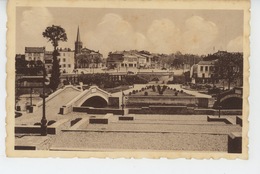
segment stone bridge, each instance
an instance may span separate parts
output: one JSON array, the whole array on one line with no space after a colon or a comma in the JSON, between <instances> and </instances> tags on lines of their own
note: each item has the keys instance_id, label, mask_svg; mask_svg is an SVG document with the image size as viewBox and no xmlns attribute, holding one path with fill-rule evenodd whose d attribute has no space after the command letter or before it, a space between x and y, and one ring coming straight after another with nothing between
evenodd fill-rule
<instances>
[{"instance_id":1,"label":"stone bridge","mask_svg":"<svg viewBox=\"0 0 260 174\"><path fill-rule=\"evenodd\" d=\"M101 89L96 86L92 86L88 89L83 91L77 96L72 100L65 105L60 108L60 113L62 114L66 114L73 111L73 107L79 107L83 106L99 108L103 108L107 106L109 102L109 97L111 97L113 96L109 93Z\"/></svg>"},{"instance_id":2,"label":"stone bridge","mask_svg":"<svg viewBox=\"0 0 260 174\"><path fill-rule=\"evenodd\" d=\"M243 99L243 88L238 88L239 87L232 89L232 90L221 93L218 98L218 103L222 108L227 109L242 109Z\"/></svg>"}]
</instances>

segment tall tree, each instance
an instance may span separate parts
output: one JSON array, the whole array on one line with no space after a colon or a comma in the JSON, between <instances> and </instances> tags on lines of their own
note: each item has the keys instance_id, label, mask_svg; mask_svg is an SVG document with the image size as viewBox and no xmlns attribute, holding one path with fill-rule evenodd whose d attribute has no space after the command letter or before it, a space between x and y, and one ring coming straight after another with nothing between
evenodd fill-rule
<instances>
[{"instance_id":1,"label":"tall tree","mask_svg":"<svg viewBox=\"0 0 260 174\"><path fill-rule=\"evenodd\" d=\"M231 83L237 81L235 80L240 80L242 83L243 75L243 54L241 53L227 53L219 57L218 60L216 63L215 74L217 74L219 79L227 80L228 84L228 89L230 89Z\"/></svg>"},{"instance_id":2,"label":"tall tree","mask_svg":"<svg viewBox=\"0 0 260 174\"><path fill-rule=\"evenodd\" d=\"M98 68L98 63L99 65L102 61L101 57L100 56L96 56L95 58L94 56L94 63L96 64L96 68Z\"/></svg>"},{"instance_id":3,"label":"tall tree","mask_svg":"<svg viewBox=\"0 0 260 174\"><path fill-rule=\"evenodd\" d=\"M60 82L60 68L59 61L57 57L59 54L58 50L57 49L59 40L60 41L66 42L67 40L67 35L65 31L62 27L53 25L48 27L47 27L43 33L42 32L43 37L47 38L52 44L54 48L53 55L53 63L52 70L49 87L53 90L55 91L57 89Z\"/></svg>"}]
</instances>

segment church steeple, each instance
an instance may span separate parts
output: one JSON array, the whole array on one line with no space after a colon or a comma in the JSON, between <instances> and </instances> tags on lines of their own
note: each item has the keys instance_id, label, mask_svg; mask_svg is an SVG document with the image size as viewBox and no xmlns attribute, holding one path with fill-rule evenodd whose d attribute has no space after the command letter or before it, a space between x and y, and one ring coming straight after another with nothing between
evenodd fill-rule
<instances>
[{"instance_id":1,"label":"church steeple","mask_svg":"<svg viewBox=\"0 0 260 174\"><path fill-rule=\"evenodd\" d=\"M75 60L75 68L77 68L77 63L76 58L77 54L79 54L80 53L83 46L83 44L80 39L80 36L79 27L78 25L77 34L77 35L75 43L75 52L74 56Z\"/></svg>"},{"instance_id":2,"label":"church steeple","mask_svg":"<svg viewBox=\"0 0 260 174\"><path fill-rule=\"evenodd\" d=\"M76 42L81 42L80 37L79 27L78 25L77 35Z\"/></svg>"},{"instance_id":3,"label":"church steeple","mask_svg":"<svg viewBox=\"0 0 260 174\"><path fill-rule=\"evenodd\" d=\"M79 27L78 25L77 36L75 43L75 55L79 53L80 53L81 49L82 49L82 45L83 45L80 39L80 36Z\"/></svg>"}]
</instances>

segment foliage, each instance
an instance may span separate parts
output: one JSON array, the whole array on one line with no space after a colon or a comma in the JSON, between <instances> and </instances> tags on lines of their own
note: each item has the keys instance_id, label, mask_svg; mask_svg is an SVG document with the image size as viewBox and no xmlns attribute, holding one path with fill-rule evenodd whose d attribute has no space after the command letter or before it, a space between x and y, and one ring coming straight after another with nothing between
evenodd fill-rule
<instances>
[{"instance_id":1,"label":"foliage","mask_svg":"<svg viewBox=\"0 0 260 174\"><path fill-rule=\"evenodd\" d=\"M52 70L51 74L49 87L53 90L55 91L57 89L60 82L60 70L59 59L58 61L57 57L59 54L57 50L54 50L53 55L53 63Z\"/></svg>"},{"instance_id":2,"label":"foliage","mask_svg":"<svg viewBox=\"0 0 260 174\"><path fill-rule=\"evenodd\" d=\"M61 41L66 42L67 40L67 35L65 31L62 27L53 25L48 27L47 27L43 33L42 32L43 37L47 38L52 44L54 48L55 51L58 46L58 42Z\"/></svg>"},{"instance_id":3,"label":"foliage","mask_svg":"<svg viewBox=\"0 0 260 174\"><path fill-rule=\"evenodd\" d=\"M37 62L33 61L27 61L24 59L16 59L15 63L16 73L16 74L27 75L33 76L38 75L42 75L42 72L43 62L40 60L35 61Z\"/></svg>"},{"instance_id":4,"label":"foliage","mask_svg":"<svg viewBox=\"0 0 260 174\"><path fill-rule=\"evenodd\" d=\"M214 73L218 75L215 76L215 78L222 79L226 79L228 82L228 87L230 90L230 87L231 83L237 81L235 80L239 80L242 81L243 77L243 54L241 53L230 53L226 52L225 54L219 56L218 60L215 65Z\"/></svg>"},{"instance_id":5,"label":"foliage","mask_svg":"<svg viewBox=\"0 0 260 174\"><path fill-rule=\"evenodd\" d=\"M167 65L169 69L170 67L178 69L183 68L183 64L187 64L192 65L197 63L203 59L203 56L196 55L190 54L183 54L179 51L176 51L178 52L168 55L158 55L157 59L159 60L162 65L166 65ZM162 66L164 67L166 66Z\"/></svg>"},{"instance_id":6,"label":"foliage","mask_svg":"<svg viewBox=\"0 0 260 174\"><path fill-rule=\"evenodd\" d=\"M109 74L104 74L96 73L94 74L83 74L79 75L78 80L82 82L84 83L82 84L94 85L101 86L106 84L109 85Z\"/></svg>"},{"instance_id":7,"label":"foliage","mask_svg":"<svg viewBox=\"0 0 260 174\"><path fill-rule=\"evenodd\" d=\"M53 25L48 27L47 27L43 33L42 32L43 37L47 38L52 44L54 48L53 55L53 63L49 87L53 90L55 91L57 89L60 82L60 68L59 61L57 57L59 54L57 49L59 40L60 41L67 41L67 35L65 31L62 27Z\"/></svg>"}]
</instances>

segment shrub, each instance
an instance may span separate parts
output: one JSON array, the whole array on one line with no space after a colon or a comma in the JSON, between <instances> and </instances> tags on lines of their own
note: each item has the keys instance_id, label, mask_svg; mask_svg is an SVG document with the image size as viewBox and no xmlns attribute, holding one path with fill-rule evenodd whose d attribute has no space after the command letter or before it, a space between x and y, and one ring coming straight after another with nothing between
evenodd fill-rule
<instances>
[{"instance_id":1,"label":"shrub","mask_svg":"<svg viewBox=\"0 0 260 174\"><path fill-rule=\"evenodd\" d=\"M134 89L132 93L135 94L136 93Z\"/></svg>"},{"instance_id":2,"label":"shrub","mask_svg":"<svg viewBox=\"0 0 260 174\"><path fill-rule=\"evenodd\" d=\"M161 90L161 86L159 84L157 87L158 92L162 91Z\"/></svg>"},{"instance_id":3,"label":"shrub","mask_svg":"<svg viewBox=\"0 0 260 174\"><path fill-rule=\"evenodd\" d=\"M152 88L153 92L156 92L155 86L153 84Z\"/></svg>"},{"instance_id":4,"label":"shrub","mask_svg":"<svg viewBox=\"0 0 260 174\"><path fill-rule=\"evenodd\" d=\"M145 94L143 95L148 96L148 92L147 91L143 93Z\"/></svg>"},{"instance_id":5,"label":"shrub","mask_svg":"<svg viewBox=\"0 0 260 174\"><path fill-rule=\"evenodd\" d=\"M176 91L176 88L172 89L175 91Z\"/></svg>"},{"instance_id":6,"label":"shrub","mask_svg":"<svg viewBox=\"0 0 260 174\"><path fill-rule=\"evenodd\" d=\"M178 94L178 92L175 92L175 96L179 95Z\"/></svg>"},{"instance_id":7,"label":"shrub","mask_svg":"<svg viewBox=\"0 0 260 174\"><path fill-rule=\"evenodd\" d=\"M130 95L133 93L129 92L129 96Z\"/></svg>"},{"instance_id":8,"label":"shrub","mask_svg":"<svg viewBox=\"0 0 260 174\"><path fill-rule=\"evenodd\" d=\"M162 89L163 93L167 88L167 86L165 84Z\"/></svg>"},{"instance_id":9,"label":"shrub","mask_svg":"<svg viewBox=\"0 0 260 174\"><path fill-rule=\"evenodd\" d=\"M180 93L183 93L183 90L181 90Z\"/></svg>"}]
</instances>

